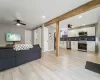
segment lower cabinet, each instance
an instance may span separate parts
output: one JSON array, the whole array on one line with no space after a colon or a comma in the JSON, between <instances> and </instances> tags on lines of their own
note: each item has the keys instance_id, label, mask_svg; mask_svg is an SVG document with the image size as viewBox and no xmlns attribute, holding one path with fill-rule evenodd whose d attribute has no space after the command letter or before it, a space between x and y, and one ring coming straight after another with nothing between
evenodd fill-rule
<instances>
[{"instance_id":1,"label":"lower cabinet","mask_svg":"<svg viewBox=\"0 0 100 80\"><path fill-rule=\"evenodd\" d=\"M11 68L15 67L15 57L9 57L11 58L0 59L0 71L1 71Z\"/></svg>"},{"instance_id":2,"label":"lower cabinet","mask_svg":"<svg viewBox=\"0 0 100 80\"><path fill-rule=\"evenodd\" d=\"M66 49L67 48L66 45L66 41L60 41L60 48Z\"/></svg>"},{"instance_id":3,"label":"lower cabinet","mask_svg":"<svg viewBox=\"0 0 100 80\"><path fill-rule=\"evenodd\" d=\"M71 50L78 50L78 41L71 41Z\"/></svg>"},{"instance_id":4,"label":"lower cabinet","mask_svg":"<svg viewBox=\"0 0 100 80\"><path fill-rule=\"evenodd\" d=\"M87 41L87 51L91 51L95 52L95 41ZM71 50L78 50L78 41L71 41ZM67 46L65 45L67 45L66 41L60 41L60 48L67 49Z\"/></svg>"},{"instance_id":5,"label":"lower cabinet","mask_svg":"<svg viewBox=\"0 0 100 80\"><path fill-rule=\"evenodd\" d=\"M91 51L95 52L95 41L87 41L87 51ZM71 50L78 50L78 41L71 41Z\"/></svg>"},{"instance_id":6,"label":"lower cabinet","mask_svg":"<svg viewBox=\"0 0 100 80\"><path fill-rule=\"evenodd\" d=\"M95 42L93 41L87 41L87 51L95 51Z\"/></svg>"}]
</instances>

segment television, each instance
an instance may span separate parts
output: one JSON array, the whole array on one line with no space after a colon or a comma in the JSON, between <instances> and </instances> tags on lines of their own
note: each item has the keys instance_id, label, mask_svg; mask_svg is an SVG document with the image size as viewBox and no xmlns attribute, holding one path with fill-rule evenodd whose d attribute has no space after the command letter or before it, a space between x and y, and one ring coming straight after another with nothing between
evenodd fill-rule
<instances>
[{"instance_id":1,"label":"television","mask_svg":"<svg viewBox=\"0 0 100 80\"><path fill-rule=\"evenodd\" d=\"M6 41L21 41L21 35L19 34L14 33L10 32L7 32L6 35Z\"/></svg>"}]
</instances>

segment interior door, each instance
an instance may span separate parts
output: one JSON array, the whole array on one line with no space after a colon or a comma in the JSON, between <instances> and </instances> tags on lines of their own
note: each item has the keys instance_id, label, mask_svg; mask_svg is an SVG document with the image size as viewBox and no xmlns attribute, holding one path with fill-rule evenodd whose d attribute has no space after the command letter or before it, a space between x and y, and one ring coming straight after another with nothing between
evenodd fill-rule
<instances>
[{"instance_id":1,"label":"interior door","mask_svg":"<svg viewBox=\"0 0 100 80\"><path fill-rule=\"evenodd\" d=\"M37 35L37 42L40 46L41 48L41 28L38 28L37 31L38 32Z\"/></svg>"},{"instance_id":2,"label":"interior door","mask_svg":"<svg viewBox=\"0 0 100 80\"><path fill-rule=\"evenodd\" d=\"M54 50L56 50L56 35L55 34L57 33L54 33Z\"/></svg>"},{"instance_id":3,"label":"interior door","mask_svg":"<svg viewBox=\"0 0 100 80\"><path fill-rule=\"evenodd\" d=\"M48 51L48 28L45 27L44 30L44 51Z\"/></svg>"},{"instance_id":4,"label":"interior door","mask_svg":"<svg viewBox=\"0 0 100 80\"><path fill-rule=\"evenodd\" d=\"M25 44L32 44L32 32L28 30L25 30Z\"/></svg>"},{"instance_id":5,"label":"interior door","mask_svg":"<svg viewBox=\"0 0 100 80\"><path fill-rule=\"evenodd\" d=\"M34 45L37 44L37 30L34 30Z\"/></svg>"}]
</instances>

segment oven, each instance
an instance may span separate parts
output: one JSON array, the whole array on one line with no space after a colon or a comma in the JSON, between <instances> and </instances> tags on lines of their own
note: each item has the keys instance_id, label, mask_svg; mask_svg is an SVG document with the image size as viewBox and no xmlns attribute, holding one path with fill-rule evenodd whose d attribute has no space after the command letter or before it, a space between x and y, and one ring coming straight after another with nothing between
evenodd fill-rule
<instances>
[{"instance_id":1,"label":"oven","mask_svg":"<svg viewBox=\"0 0 100 80\"><path fill-rule=\"evenodd\" d=\"M87 51L87 43L85 42L78 42L78 50L81 51Z\"/></svg>"},{"instance_id":2,"label":"oven","mask_svg":"<svg viewBox=\"0 0 100 80\"><path fill-rule=\"evenodd\" d=\"M86 39L87 35L87 32L79 32L79 37L78 46L78 50L81 51L87 51L87 37Z\"/></svg>"}]
</instances>

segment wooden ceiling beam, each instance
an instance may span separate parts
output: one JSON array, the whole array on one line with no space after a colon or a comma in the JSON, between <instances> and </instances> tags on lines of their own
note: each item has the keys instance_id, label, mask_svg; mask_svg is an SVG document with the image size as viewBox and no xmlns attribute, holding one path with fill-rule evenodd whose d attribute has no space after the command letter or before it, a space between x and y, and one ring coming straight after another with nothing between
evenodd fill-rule
<instances>
[{"instance_id":1,"label":"wooden ceiling beam","mask_svg":"<svg viewBox=\"0 0 100 80\"><path fill-rule=\"evenodd\" d=\"M82 13L83 13L90 10L95 8L100 7L100 0L93 0L77 8L66 13L62 15L51 20L45 23L44 24L45 27L55 23L61 21L65 19L67 19L74 16L79 14Z\"/></svg>"}]
</instances>

